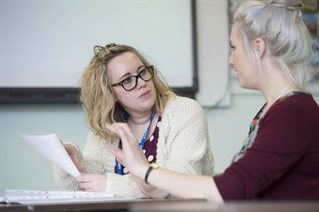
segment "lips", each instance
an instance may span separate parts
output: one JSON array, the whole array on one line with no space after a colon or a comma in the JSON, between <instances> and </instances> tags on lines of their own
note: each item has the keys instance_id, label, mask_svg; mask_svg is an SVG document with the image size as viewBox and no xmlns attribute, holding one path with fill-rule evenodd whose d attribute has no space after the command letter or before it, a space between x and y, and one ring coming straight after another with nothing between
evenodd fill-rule
<instances>
[{"instance_id":1,"label":"lips","mask_svg":"<svg viewBox=\"0 0 319 212\"><path fill-rule=\"evenodd\" d=\"M138 98L142 98L148 96L149 95L151 91L149 90L142 93L142 94L138 96Z\"/></svg>"}]
</instances>

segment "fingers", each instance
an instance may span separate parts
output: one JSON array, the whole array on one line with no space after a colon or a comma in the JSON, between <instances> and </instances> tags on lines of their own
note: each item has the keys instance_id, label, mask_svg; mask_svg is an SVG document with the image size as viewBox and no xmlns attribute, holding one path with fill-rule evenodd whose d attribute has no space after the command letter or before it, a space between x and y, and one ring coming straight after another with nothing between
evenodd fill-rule
<instances>
[{"instance_id":1,"label":"fingers","mask_svg":"<svg viewBox=\"0 0 319 212\"><path fill-rule=\"evenodd\" d=\"M80 159L78 153L76 149L73 145L69 144L64 144L64 147L72 160L77 169L81 172L85 171L85 170L81 165Z\"/></svg>"},{"instance_id":2,"label":"fingers","mask_svg":"<svg viewBox=\"0 0 319 212\"><path fill-rule=\"evenodd\" d=\"M122 142L129 143L136 143L136 139L133 134L129 128L126 123L115 123L111 125L109 124L107 124L105 125L106 129L107 129L113 134L121 138Z\"/></svg>"},{"instance_id":3,"label":"fingers","mask_svg":"<svg viewBox=\"0 0 319 212\"><path fill-rule=\"evenodd\" d=\"M122 160L123 156L123 151L121 149L114 147L110 147L109 150L115 157L118 162L122 164L123 164L123 158Z\"/></svg>"},{"instance_id":4,"label":"fingers","mask_svg":"<svg viewBox=\"0 0 319 212\"><path fill-rule=\"evenodd\" d=\"M127 149L126 146L127 145L126 143L128 139L127 138L127 131L131 131L129 129L123 130L124 127L125 129L125 125L127 126L126 124L116 123L114 124L107 124L105 125L106 129L110 131L112 134L117 136L120 137L123 143L123 149ZM127 164L125 162L125 156L122 150L118 148L111 146L110 146L109 150L115 157L117 161L125 166L127 166Z\"/></svg>"},{"instance_id":5,"label":"fingers","mask_svg":"<svg viewBox=\"0 0 319 212\"><path fill-rule=\"evenodd\" d=\"M129 170L132 175L137 175L139 174L139 170L143 169L148 166L148 162L146 158L135 137L129 128L127 124L123 123L117 123L110 125L106 124L106 129L110 130L114 135L116 135L121 138L122 144L122 149L118 149L114 147L110 148L111 153L116 157L118 161L122 164Z\"/></svg>"},{"instance_id":6,"label":"fingers","mask_svg":"<svg viewBox=\"0 0 319 212\"><path fill-rule=\"evenodd\" d=\"M70 156L74 155L76 151L75 147L70 144L63 144L64 147L67 152Z\"/></svg>"},{"instance_id":7,"label":"fingers","mask_svg":"<svg viewBox=\"0 0 319 212\"><path fill-rule=\"evenodd\" d=\"M72 160L74 164L79 171L80 172L84 172L85 170L81 165L80 161L78 157L79 156L75 156L73 160L73 157Z\"/></svg>"},{"instance_id":8,"label":"fingers","mask_svg":"<svg viewBox=\"0 0 319 212\"><path fill-rule=\"evenodd\" d=\"M105 191L107 177L104 175L86 174L87 175L83 175L76 178L76 181L80 184L78 185L86 191L95 192L101 192Z\"/></svg>"}]
</instances>

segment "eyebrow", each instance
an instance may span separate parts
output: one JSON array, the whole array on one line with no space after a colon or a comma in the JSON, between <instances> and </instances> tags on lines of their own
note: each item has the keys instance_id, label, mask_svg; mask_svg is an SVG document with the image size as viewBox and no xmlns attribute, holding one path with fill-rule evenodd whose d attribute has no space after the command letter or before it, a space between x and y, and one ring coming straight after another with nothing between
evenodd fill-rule
<instances>
[{"instance_id":1,"label":"eyebrow","mask_svg":"<svg viewBox=\"0 0 319 212\"><path fill-rule=\"evenodd\" d=\"M128 72L127 73L123 75L119 78L119 82L120 81L126 78L127 76L128 78L131 74L132 73ZM140 65L137 69L138 72L142 67L145 67L144 63L143 65Z\"/></svg>"}]
</instances>

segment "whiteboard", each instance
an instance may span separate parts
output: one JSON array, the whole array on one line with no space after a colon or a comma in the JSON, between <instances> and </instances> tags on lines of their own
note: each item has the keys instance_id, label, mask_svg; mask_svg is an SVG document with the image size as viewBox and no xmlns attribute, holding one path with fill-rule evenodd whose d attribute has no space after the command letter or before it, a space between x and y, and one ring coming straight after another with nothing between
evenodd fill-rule
<instances>
[{"instance_id":1,"label":"whiteboard","mask_svg":"<svg viewBox=\"0 0 319 212\"><path fill-rule=\"evenodd\" d=\"M104 45L108 43L119 43L133 46L142 52L147 59L157 67L171 87L192 87L194 74L192 40L191 7L191 1L179 0L77 0L1 0L1 61L0 88L13 87L49 87L53 88L66 87L80 87L79 78L93 55L93 45Z\"/></svg>"}]
</instances>

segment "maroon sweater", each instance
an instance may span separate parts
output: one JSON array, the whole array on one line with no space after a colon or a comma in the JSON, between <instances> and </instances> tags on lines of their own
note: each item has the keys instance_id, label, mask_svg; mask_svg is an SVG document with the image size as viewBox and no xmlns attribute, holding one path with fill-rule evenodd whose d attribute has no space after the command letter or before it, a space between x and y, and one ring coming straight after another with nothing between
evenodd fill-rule
<instances>
[{"instance_id":1,"label":"maroon sweater","mask_svg":"<svg viewBox=\"0 0 319 212\"><path fill-rule=\"evenodd\" d=\"M217 186L224 200L249 200L253 199L262 200L319 200L319 108L317 104L309 94L298 94L289 97L270 108L266 115L260 122L260 127L255 141L252 146L248 149L246 155L226 169L224 174L214 177Z\"/></svg>"}]
</instances>

